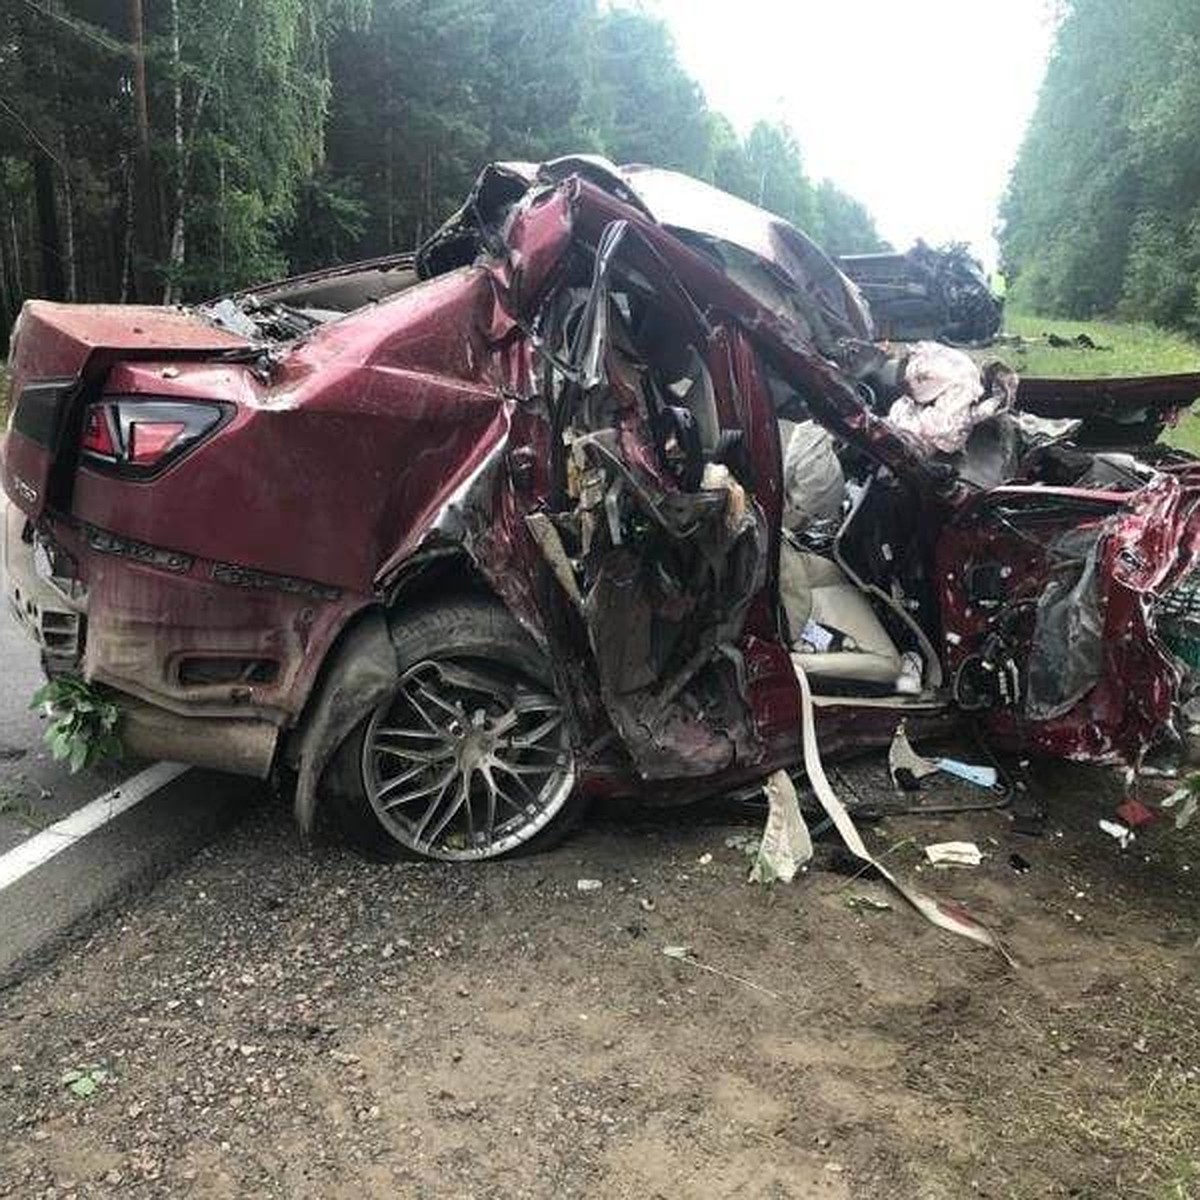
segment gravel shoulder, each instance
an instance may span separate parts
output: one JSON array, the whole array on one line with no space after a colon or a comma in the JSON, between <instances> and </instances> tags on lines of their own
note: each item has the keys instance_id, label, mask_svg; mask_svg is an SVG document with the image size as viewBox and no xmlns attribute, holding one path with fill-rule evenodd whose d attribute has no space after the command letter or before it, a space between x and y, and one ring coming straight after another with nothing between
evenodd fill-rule
<instances>
[{"instance_id":1,"label":"gravel shoulder","mask_svg":"<svg viewBox=\"0 0 1200 1200\"><path fill-rule=\"evenodd\" d=\"M757 828L757 816L731 807L599 818L561 849L540 857L474 868L370 864L336 847L300 848L282 807L266 803L142 899L128 903L45 970L0 996L0 1196L512 1196L749 1197L1200 1196L1200 1025L1196 835L1150 831L1125 852L1099 831L1101 777L1057 767L1037 779L1054 808L1044 837L1020 837L1003 811L942 820L893 816L868 835L905 875L936 895L957 898L1002 932L1020 965L933 930L875 883L834 873L830 846L793 886L749 886L746 855L725 839ZM917 872L920 844L963 836L976 840L988 855L978 870ZM883 767L875 759L848 769L856 792L878 787ZM78 1097L61 1080L76 1070L97 1078L90 1096ZM661 953L681 945L716 974ZM847 903L863 894L892 902L880 912ZM1032 864L1024 875L1008 865L1014 849ZM601 880L600 890L579 891L580 878Z\"/></svg>"}]
</instances>

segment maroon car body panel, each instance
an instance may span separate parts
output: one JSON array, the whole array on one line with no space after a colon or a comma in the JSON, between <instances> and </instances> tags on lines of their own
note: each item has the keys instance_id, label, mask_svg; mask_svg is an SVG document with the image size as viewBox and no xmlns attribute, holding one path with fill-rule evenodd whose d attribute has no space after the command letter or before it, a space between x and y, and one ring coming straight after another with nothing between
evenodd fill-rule
<instances>
[{"instance_id":1,"label":"maroon car body panel","mask_svg":"<svg viewBox=\"0 0 1200 1200\"><path fill-rule=\"evenodd\" d=\"M137 485L83 465L76 478L73 516L149 544L369 594L380 565L415 537L499 433L503 407L488 349L480 338L474 350L444 335L448 329L479 328L479 302L491 298L486 278L479 272L467 279L445 280L406 293L382 306L371 328L348 322L327 325L289 356L267 386L255 379L249 367L181 369L168 380L157 363L114 368L104 386L104 395L191 397L232 401L237 407L235 418L185 460L148 484ZM396 342L390 320L404 322L415 339ZM153 504L130 504L139 486L153 493ZM237 514L237 521L213 520L221 512Z\"/></svg>"},{"instance_id":2,"label":"maroon car body panel","mask_svg":"<svg viewBox=\"0 0 1200 1200\"><path fill-rule=\"evenodd\" d=\"M1097 573L1105 588L1101 600L1103 661L1096 684L1064 714L1034 721L1009 708L987 713L985 722L999 743L1011 748L1088 762L1135 763L1171 724L1183 670L1158 640L1151 617L1153 597L1195 570L1200 557L1197 536L1200 529L1200 479L1190 484L1166 473L1135 493L1044 487L1001 487L978 497L955 514L938 544L943 621L955 640L946 647L946 668L953 675L988 633L988 613L972 603L963 585L973 564L999 562L1012 573L1014 600L1038 598L1055 566L1050 554L1013 526L1012 516L1002 525L988 519L988 510L1004 503L1012 515L1025 503L1043 511L1056 500L1064 502L1061 529L1079 529L1078 516L1072 519L1072 502L1081 502L1095 511L1084 523L1103 529ZM1050 539L1045 519L1039 521L1043 545Z\"/></svg>"},{"instance_id":3,"label":"maroon car body panel","mask_svg":"<svg viewBox=\"0 0 1200 1200\"><path fill-rule=\"evenodd\" d=\"M1084 423L1081 445L1137 447L1151 444L1167 425L1173 425L1180 414L1200 396L1200 372L1156 376L1083 379L1057 379L1026 376L1019 380L1017 399L1021 410L1052 419L1081 419Z\"/></svg>"},{"instance_id":4,"label":"maroon car body panel","mask_svg":"<svg viewBox=\"0 0 1200 1200\"><path fill-rule=\"evenodd\" d=\"M182 310L137 306L106 305L80 306L32 300L24 305L12 341L13 395L18 397L26 384L33 381L58 381L64 384L100 378L122 356L163 355L172 359L200 357L246 348L245 339L218 328ZM6 440L4 476L7 488L31 517L37 517L46 505L49 471L58 446L46 446L14 427ZM66 436L69 430L46 429L48 437Z\"/></svg>"}]
</instances>

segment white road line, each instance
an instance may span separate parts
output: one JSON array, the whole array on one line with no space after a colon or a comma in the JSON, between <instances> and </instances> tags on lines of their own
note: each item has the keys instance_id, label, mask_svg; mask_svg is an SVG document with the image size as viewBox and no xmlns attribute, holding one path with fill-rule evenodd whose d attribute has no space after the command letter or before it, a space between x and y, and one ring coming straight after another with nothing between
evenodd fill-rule
<instances>
[{"instance_id":1,"label":"white road line","mask_svg":"<svg viewBox=\"0 0 1200 1200\"><path fill-rule=\"evenodd\" d=\"M0 856L0 892L85 836L148 797L184 773L189 768L182 764L159 762L125 781L110 791L90 802L6 853Z\"/></svg>"}]
</instances>

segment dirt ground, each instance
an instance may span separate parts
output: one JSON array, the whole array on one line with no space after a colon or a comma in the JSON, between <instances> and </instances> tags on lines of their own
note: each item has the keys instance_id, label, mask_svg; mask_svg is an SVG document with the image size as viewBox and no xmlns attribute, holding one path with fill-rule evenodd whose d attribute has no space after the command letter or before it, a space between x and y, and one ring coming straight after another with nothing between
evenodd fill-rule
<instances>
[{"instance_id":1,"label":"dirt ground","mask_svg":"<svg viewBox=\"0 0 1200 1200\"><path fill-rule=\"evenodd\" d=\"M303 852L280 805L265 802L225 839L101 925L52 965L0 997L0 1196L413 1197L1200 1197L1200 862L1196 832L1149 831L1124 852L1097 828L1107 786L1098 775L1056 767L1036 778L1053 811L1042 837L1020 836L1004 811L948 819L888 817L869 837L906 876L934 894L959 899L1003 934L1019 964L930 928L877 883L836 873L834 846L822 844L814 868L790 885L750 886L745 851L726 842L757 829L759 814L727 805L643 816L600 814L563 848L541 857L473 868L368 864L333 845ZM977 870L919 871L921 845L957 836L974 838L988 855ZM861 797L882 782L882 764L872 759L841 776ZM92 1095L74 1096L62 1076L100 1068ZM712 972L662 953L681 945ZM881 912L857 904L861 896L891 900ZM1031 864L1024 874L1009 865L1014 850Z\"/></svg>"}]
</instances>

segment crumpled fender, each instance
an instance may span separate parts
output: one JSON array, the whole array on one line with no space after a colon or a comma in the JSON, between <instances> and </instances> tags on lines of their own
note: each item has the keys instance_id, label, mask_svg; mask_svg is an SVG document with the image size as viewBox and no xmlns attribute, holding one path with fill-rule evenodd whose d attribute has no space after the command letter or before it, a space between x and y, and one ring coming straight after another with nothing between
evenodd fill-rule
<instances>
[{"instance_id":1,"label":"crumpled fender","mask_svg":"<svg viewBox=\"0 0 1200 1200\"><path fill-rule=\"evenodd\" d=\"M294 801L294 814L303 838L311 835L318 799L318 787L325 769L336 750L358 723L396 690L400 673L386 618L382 610L371 610L358 620L340 642L307 710L299 734L295 756L298 778Z\"/></svg>"}]
</instances>

